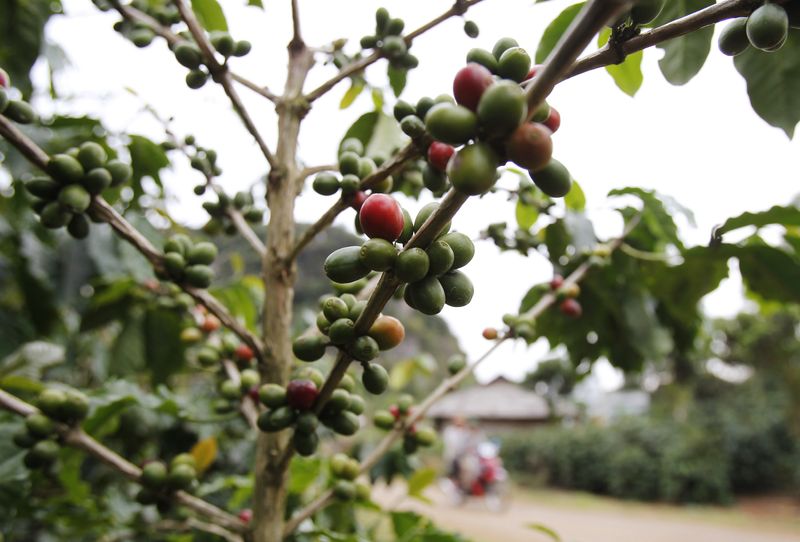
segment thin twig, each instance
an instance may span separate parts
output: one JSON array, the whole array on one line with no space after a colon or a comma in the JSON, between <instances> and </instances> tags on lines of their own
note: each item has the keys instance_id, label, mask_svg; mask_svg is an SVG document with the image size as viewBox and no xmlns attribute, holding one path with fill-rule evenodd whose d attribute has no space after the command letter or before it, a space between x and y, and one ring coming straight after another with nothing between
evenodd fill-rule
<instances>
[{"instance_id":1,"label":"thin twig","mask_svg":"<svg viewBox=\"0 0 800 542\"><path fill-rule=\"evenodd\" d=\"M619 46L622 52L627 55L647 48L677 37L685 35L707 26L732 18L746 16L760 3L752 0L727 0L713 5L658 27L622 42ZM565 75L564 80L594 69L614 64L619 60L617 51L605 46L604 48L577 61Z\"/></svg>"},{"instance_id":2,"label":"thin twig","mask_svg":"<svg viewBox=\"0 0 800 542\"><path fill-rule=\"evenodd\" d=\"M141 469L112 450L106 447L90 436L78 427L71 428L60 423L57 428L65 443L86 452L130 479L138 483L141 476ZM211 504L201 499L183 491L178 491L173 494L175 500L182 505L206 517L211 517L223 527L238 532L246 531L243 525L238 518ZM0 388L0 407L21 416L26 416L38 412L36 408Z\"/></svg>"},{"instance_id":3,"label":"thin twig","mask_svg":"<svg viewBox=\"0 0 800 542\"><path fill-rule=\"evenodd\" d=\"M454 375L446 379L421 403L414 408L412 415L392 429L360 463L360 473L367 473L405 433L407 428L422 420L429 409L472 374L506 340L513 338L513 334L509 332L498 338L492 346L479 358ZM284 532L284 536L291 534L300 524L329 503L334 495L328 490L318 496L287 521ZM526 318L535 320L557 301L556 295L548 293L529 311L522 315ZM564 285L578 284L586 275L593 263L588 259L572 272L564 281ZM641 216L639 213L626 226L622 234L608 245L610 253L622 246L624 240L639 223Z\"/></svg>"},{"instance_id":4,"label":"thin twig","mask_svg":"<svg viewBox=\"0 0 800 542\"><path fill-rule=\"evenodd\" d=\"M292 49L303 48L304 44L301 34L298 0L291 0L292 16L293 36L289 46Z\"/></svg>"},{"instance_id":5,"label":"thin twig","mask_svg":"<svg viewBox=\"0 0 800 542\"><path fill-rule=\"evenodd\" d=\"M213 47L191 8L186 5L183 0L173 0L173 1L204 57L204 61L214 80L221 85L232 104L234 109L251 135L255 140L271 168L276 168L277 160L263 139L241 100L233 85L233 80L225 65L221 65L216 59Z\"/></svg>"},{"instance_id":6,"label":"thin twig","mask_svg":"<svg viewBox=\"0 0 800 542\"><path fill-rule=\"evenodd\" d=\"M304 167L298 175L299 179L305 179L309 176L328 171L338 171L338 164L325 164L327 165L312 166Z\"/></svg>"},{"instance_id":7,"label":"thin twig","mask_svg":"<svg viewBox=\"0 0 800 542\"><path fill-rule=\"evenodd\" d=\"M321 97L341 81L350 76L363 70L383 57L382 53L377 50L368 56L345 66L333 77L306 95L306 99L310 103ZM468 9L483 0L457 0L452 7L437 17L408 34L404 38L407 45L411 45L412 41L417 37L438 25L442 22L454 16L463 15Z\"/></svg>"},{"instance_id":8,"label":"thin twig","mask_svg":"<svg viewBox=\"0 0 800 542\"><path fill-rule=\"evenodd\" d=\"M163 254L157 249L134 227L100 196L95 196L89 209L95 217L106 222L123 238L131 244L158 270L164 270ZM220 302L205 290L192 287L183 283L177 284L198 302L203 305L226 326L251 347L259 360L263 360L266 350L261 340L234 318ZM19 151L34 165L45 172L49 156L5 117L0 114L0 135Z\"/></svg>"}]
</instances>

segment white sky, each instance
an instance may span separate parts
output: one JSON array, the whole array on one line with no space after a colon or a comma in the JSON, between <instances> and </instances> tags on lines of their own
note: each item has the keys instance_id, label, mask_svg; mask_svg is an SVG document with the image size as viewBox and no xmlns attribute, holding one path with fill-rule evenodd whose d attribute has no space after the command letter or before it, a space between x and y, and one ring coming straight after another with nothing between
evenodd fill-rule
<instances>
[{"instance_id":1,"label":"white sky","mask_svg":"<svg viewBox=\"0 0 800 542\"><path fill-rule=\"evenodd\" d=\"M714 49L702 73L683 88L666 84L657 67L660 50L647 50L643 65L645 83L634 100L619 91L603 69L561 83L549 100L562 113L562 128L555 136L555 154L581 183L600 234L611 237L619 232L620 223L604 199L610 189L631 185L652 188L669 195L695 212L697 228L683 224L682 235L691 244L707 243L713 226L736 214L788 203L796 195L800 171L800 141L790 142L780 130L768 126L750 109L744 82L729 59ZM200 144L217 150L224 173L220 180L230 192L246 188L267 170L265 160L232 111L222 90L211 82L198 92L184 85L185 70L178 65L162 40L141 51L111 30L116 16L99 12L86 0L65 0L66 17L53 18L47 29L48 39L63 46L72 65L56 79L60 93L81 96L62 112L98 114L111 129L161 138L158 125L139 111L143 102L151 104L165 117L172 116L177 134L195 134ZM490 49L498 37L513 36L532 54L547 23L572 2L560 0L534 5L531 0L487 0L470 10L468 17L480 23L481 36L473 41L463 34L461 19L451 19L415 42L412 52L422 60L419 68L411 72L404 98L413 103L421 96L451 93L452 78L472 46ZM542 256L523 258L512 253L500 254L491 243L478 243L475 259L466 269L477 289L468 308L446 308L442 313L471 359L477 357L489 346L480 336L484 326L499 325L502 314L515 311L524 292L532 285L550 278L552 271ZM266 9L247 8L244 0L222 0L233 37L252 41L254 50L246 57L230 61L234 70L275 91L281 90L291 29L288 0L264 0ZM374 31L374 11L380 4L406 20L406 29L413 29L449 8L451 1L406 2L390 0L384 2L300 0L303 34L309 45L322 45L349 35L351 52L361 36ZM345 81L315 104L301 130L301 159L310 165L334 162L336 144L354 119L373 108L367 92L348 110L339 111L338 102L349 85ZM500 374L519 379L547 352L544 345L507 344L478 370L479 379L486 380ZM470 201L454 220L454 228L474 236L490 222L514 221L514 206L499 195ZM200 179L185 163L164 176L173 197L171 209L178 219L197 226L207 219L191 189ZM712 315L729 315L743 306L739 279L733 278L704 300L704 308ZM270 103L240 86L240 92L269 145L275 149L274 111ZM310 222L331 205L334 199L315 195L308 187L297 204L297 220ZM320 66L310 75L307 90L333 75L333 66ZM598 377L609 387L620 380L609 364L600 364ZM372 82L385 82L385 62L380 62L368 71ZM352 228L353 213L348 210L336 223ZM426 201L401 201L414 214ZM42 67L35 73L39 82L47 81ZM135 90L140 100L124 92L125 86Z\"/></svg>"}]
</instances>

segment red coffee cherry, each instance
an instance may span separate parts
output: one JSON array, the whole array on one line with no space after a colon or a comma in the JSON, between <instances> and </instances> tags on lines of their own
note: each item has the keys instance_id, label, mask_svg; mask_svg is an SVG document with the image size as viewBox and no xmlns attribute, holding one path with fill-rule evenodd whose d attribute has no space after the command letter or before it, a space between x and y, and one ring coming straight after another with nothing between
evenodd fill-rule
<instances>
[{"instance_id":1,"label":"red coffee cherry","mask_svg":"<svg viewBox=\"0 0 800 542\"><path fill-rule=\"evenodd\" d=\"M531 79L541 70L542 66L543 65L535 65L530 68L530 69L523 82Z\"/></svg>"},{"instance_id":2,"label":"red coffee cherry","mask_svg":"<svg viewBox=\"0 0 800 542\"><path fill-rule=\"evenodd\" d=\"M0 88L9 88L10 86L10 78L7 72L1 68L0 69Z\"/></svg>"},{"instance_id":3,"label":"red coffee cherry","mask_svg":"<svg viewBox=\"0 0 800 542\"><path fill-rule=\"evenodd\" d=\"M562 275L556 274L552 279L550 282L550 286L551 290L558 290L563 285L564 279Z\"/></svg>"},{"instance_id":4,"label":"red coffee cherry","mask_svg":"<svg viewBox=\"0 0 800 542\"><path fill-rule=\"evenodd\" d=\"M389 411L391 414L395 419L399 419L401 415L399 408L397 405L392 405L389 407Z\"/></svg>"},{"instance_id":5,"label":"red coffee cherry","mask_svg":"<svg viewBox=\"0 0 800 542\"><path fill-rule=\"evenodd\" d=\"M252 519L253 513L251 509L244 509L239 512L238 516L241 521L246 524L248 524Z\"/></svg>"},{"instance_id":6,"label":"red coffee cherry","mask_svg":"<svg viewBox=\"0 0 800 542\"><path fill-rule=\"evenodd\" d=\"M475 63L469 63L466 67L462 68L455 76L453 84L453 93L457 103L473 111L476 110L481 97L486 89L494 82L490 71L482 65Z\"/></svg>"},{"instance_id":7,"label":"red coffee cherry","mask_svg":"<svg viewBox=\"0 0 800 542\"><path fill-rule=\"evenodd\" d=\"M371 194L364 202L359 211L359 220L364 233L371 238L380 238L392 242L396 241L400 236L403 230L404 222L403 214L399 205L392 197L385 194Z\"/></svg>"},{"instance_id":8,"label":"red coffee cherry","mask_svg":"<svg viewBox=\"0 0 800 542\"><path fill-rule=\"evenodd\" d=\"M241 344L235 349L234 354L239 360L244 362L248 361L252 359L254 355L253 351L247 344Z\"/></svg>"},{"instance_id":9,"label":"red coffee cherry","mask_svg":"<svg viewBox=\"0 0 800 542\"><path fill-rule=\"evenodd\" d=\"M445 143L435 141L429 146L427 154L428 160L432 167L433 167L439 171L444 172L450 159L454 153L455 148Z\"/></svg>"},{"instance_id":10,"label":"red coffee cherry","mask_svg":"<svg viewBox=\"0 0 800 542\"><path fill-rule=\"evenodd\" d=\"M482 334L485 339L489 340L493 340L497 339L498 335L498 331L494 328L488 327L483 330Z\"/></svg>"},{"instance_id":11,"label":"red coffee cherry","mask_svg":"<svg viewBox=\"0 0 800 542\"><path fill-rule=\"evenodd\" d=\"M346 199L349 206L357 211L359 211L367 198L367 194L363 191L357 191L356 193Z\"/></svg>"},{"instance_id":12,"label":"red coffee cherry","mask_svg":"<svg viewBox=\"0 0 800 542\"><path fill-rule=\"evenodd\" d=\"M553 146L550 130L542 124L536 123L523 123L513 132L506 142L506 149L508 157L519 166L532 171L537 171L548 164L552 158Z\"/></svg>"},{"instance_id":13,"label":"red coffee cherry","mask_svg":"<svg viewBox=\"0 0 800 542\"><path fill-rule=\"evenodd\" d=\"M573 298L568 298L561 302L560 308L561 312L565 315L572 318L579 318L582 314L582 308L579 302Z\"/></svg>"},{"instance_id":14,"label":"red coffee cherry","mask_svg":"<svg viewBox=\"0 0 800 542\"><path fill-rule=\"evenodd\" d=\"M202 323L201 328L204 332L209 333L213 332L220 328L221 324L218 318L213 315L207 315Z\"/></svg>"},{"instance_id":15,"label":"red coffee cherry","mask_svg":"<svg viewBox=\"0 0 800 542\"><path fill-rule=\"evenodd\" d=\"M314 382L307 380L291 380L287 386L286 391L287 404L291 407L303 411L310 410L313 406L318 395L318 389Z\"/></svg>"},{"instance_id":16,"label":"red coffee cherry","mask_svg":"<svg viewBox=\"0 0 800 542\"><path fill-rule=\"evenodd\" d=\"M551 106L549 115L543 124L549 128L553 134L559 129L561 123L561 117L559 112L555 108Z\"/></svg>"}]
</instances>

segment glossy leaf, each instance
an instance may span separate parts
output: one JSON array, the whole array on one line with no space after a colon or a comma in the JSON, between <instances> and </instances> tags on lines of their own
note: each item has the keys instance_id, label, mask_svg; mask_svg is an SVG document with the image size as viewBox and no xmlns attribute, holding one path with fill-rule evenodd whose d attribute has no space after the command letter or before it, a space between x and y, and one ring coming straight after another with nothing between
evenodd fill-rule
<instances>
[{"instance_id":1,"label":"glossy leaf","mask_svg":"<svg viewBox=\"0 0 800 542\"><path fill-rule=\"evenodd\" d=\"M522 199L518 199L515 210L515 214L518 226L523 229L528 230L534 225L539 215L538 208L532 205L529 205L523 202Z\"/></svg>"},{"instance_id":2,"label":"glossy leaf","mask_svg":"<svg viewBox=\"0 0 800 542\"><path fill-rule=\"evenodd\" d=\"M628 55L622 63L609 65L605 69L611 76L616 84L623 92L632 97L638 92L643 82L643 76L641 67L643 56L642 50ZM598 45L601 47L607 43L611 32L610 28L605 28L600 34L598 38Z\"/></svg>"},{"instance_id":3,"label":"glossy leaf","mask_svg":"<svg viewBox=\"0 0 800 542\"><path fill-rule=\"evenodd\" d=\"M395 96L399 97L405 88L407 81L408 70L401 68L397 68L390 65L387 71L390 85Z\"/></svg>"},{"instance_id":4,"label":"glossy leaf","mask_svg":"<svg viewBox=\"0 0 800 542\"><path fill-rule=\"evenodd\" d=\"M209 31L228 31L228 26L224 13L219 3L215 0L191 0L192 8L203 27Z\"/></svg>"},{"instance_id":5,"label":"glossy leaf","mask_svg":"<svg viewBox=\"0 0 800 542\"><path fill-rule=\"evenodd\" d=\"M586 197L579 183L573 179L572 186L568 194L564 198L564 202L567 208L573 211L584 211L586 204Z\"/></svg>"},{"instance_id":6,"label":"glossy leaf","mask_svg":"<svg viewBox=\"0 0 800 542\"><path fill-rule=\"evenodd\" d=\"M774 206L766 211L756 213L746 212L740 215L728 219L720 226L714 230L714 238L721 239L724 234L737 229L749 226L754 226L760 228L767 225L776 224L786 226L800 226L800 209L794 206Z\"/></svg>"},{"instance_id":7,"label":"glossy leaf","mask_svg":"<svg viewBox=\"0 0 800 542\"><path fill-rule=\"evenodd\" d=\"M29 73L41 51L43 42L44 26L51 15L55 12L60 11L60 2L51 2L47 0L6 0L0 4L0 33L3 37L0 49L0 64L9 74L12 86L20 89L25 97L30 96L32 89Z\"/></svg>"},{"instance_id":8,"label":"glossy leaf","mask_svg":"<svg viewBox=\"0 0 800 542\"><path fill-rule=\"evenodd\" d=\"M705 63L711 49L714 27L711 25L664 42L656 46L664 50L664 56L659 62L660 69L667 81L674 85L682 85L687 83L698 73ZM659 26L700 10L714 4L715 0L669 0L666 4L658 18L653 22L653 26Z\"/></svg>"},{"instance_id":9,"label":"glossy leaf","mask_svg":"<svg viewBox=\"0 0 800 542\"><path fill-rule=\"evenodd\" d=\"M340 109L345 109L352 105L356 99L361 93L365 87L363 80L357 79L351 81L351 85L347 91L346 91L341 100L339 106Z\"/></svg>"},{"instance_id":10,"label":"glossy leaf","mask_svg":"<svg viewBox=\"0 0 800 542\"><path fill-rule=\"evenodd\" d=\"M748 96L755 112L770 125L780 128L791 138L800 119L800 30L791 29L788 40L779 51L768 53L750 47L733 60L737 71L746 79Z\"/></svg>"},{"instance_id":11,"label":"glossy leaf","mask_svg":"<svg viewBox=\"0 0 800 542\"><path fill-rule=\"evenodd\" d=\"M535 57L535 62L539 64L543 63L547 58L565 32L584 6L585 2L582 2L572 5L563 10L546 28L536 50Z\"/></svg>"},{"instance_id":12,"label":"glossy leaf","mask_svg":"<svg viewBox=\"0 0 800 542\"><path fill-rule=\"evenodd\" d=\"M197 441L190 451L190 454L194 457L198 474L202 475L211 465L217 457L217 448L218 450L217 439L213 436Z\"/></svg>"}]
</instances>

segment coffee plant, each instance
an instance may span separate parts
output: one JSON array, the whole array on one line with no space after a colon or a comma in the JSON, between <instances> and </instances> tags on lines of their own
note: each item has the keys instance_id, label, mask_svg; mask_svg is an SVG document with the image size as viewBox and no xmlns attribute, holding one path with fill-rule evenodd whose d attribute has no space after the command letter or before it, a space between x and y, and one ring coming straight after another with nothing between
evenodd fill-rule
<instances>
[{"instance_id":1,"label":"coffee plant","mask_svg":"<svg viewBox=\"0 0 800 542\"><path fill-rule=\"evenodd\" d=\"M687 247L680 239L673 216L687 211L653 191L632 187L612 191L608 203L625 221L617 238L599 240L587 216L584 192L558 157L554 138L563 117L546 99L559 82L604 67L623 91L633 95L641 83L641 51L656 46L665 51L659 68L670 83L683 84L700 72L711 47L714 25L725 23L717 44L746 81L752 106L764 120L792 135L800 115L800 0L637 0L590 0L567 7L547 28L536 51L526 51L513 37L498 37L492 49L472 48L464 58L452 58L452 94L407 97L404 86L424 57L416 55L415 39L457 19L470 39L480 36L480 20L464 18L479 0L458 0L438 17L415 28L379 7L363 38L312 47L301 32L303 2L293 0L286 86L277 93L235 72L237 56L261 54L242 36L232 36L217 0L92 0L96 9L116 14L115 31L134 46L173 55L189 89L218 84L263 156L260 187L229 193L217 153L192 134L177 137L167 119L159 143L135 134L111 134L96 120L35 113L29 72L41 50L43 25L60 10L59 3L10 1L0 11L9 46L0 49L0 151L10 182L2 200L2 268L15 278L2 305L5 362L0 368L0 406L25 420L1 419L12 448L2 450L1 476L17 482L1 500L11 519L0 528L9 540L30 540L43 533L69 540L96 540L108 532L143 541L189 530L203 540L373 540L376 535L358 513L382 514L370 497L373 480L408 474L417 494L425 484L413 475L415 451L436 444L436 432L422 421L431 405L466 379L506 340L563 345L576 367L604 358L625 371L636 372L652 362L668 365L678 381L693 370L686 362L703 327L699 301L728 275L728 260L736 258L749 295L764 302L800 302L800 211L790 204L732 218L715 230L708 246ZM483 332L491 347L469 363L461 354L442 361L441 379L427 396L397 395L382 357L405 341L408 315L436 316L446 306L467 307L475 293L468 266L475 254L474 240L450 226L466 201L506 196L516 207L516 224L487 222L480 242L550 260L554 279L524 291L520 306ZM298 152L300 127L318 101L346 80L351 84L340 105L346 109L365 88L372 90L377 109L354 121L335 150L336 164L307 167ZM352 213L357 241L332 251L315 271L330 280L311 318L295 313L295 299L304 295L298 261L340 214ZM184 160L201 176L194 190L209 218L200 232L187 231L164 215L160 170ZM397 539L458 540L414 514L388 511ZM39 262L68 276L81 258L95 266L78 277L92 286L69 298L54 290ZM243 104L240 89L272 103L277 113L277 147L267 145L262 126ZM315 223L298 230L294 205L306 185L332 202ZM261 277L238 273L223 233L245 241ZM392 95L367 78L366 67L385 64ZM54 370L65 354L86 368L80 374ZM307 75L317 69L333 75L315 88L307 88ZM760 236L760 227L785 225L779 242ZM736 242L726 242L726 233L750 226L756 231ZM73 505L103 495L75 521ZM150 379L107 379L146 368ZM230 450L218 449L216 434L230 440ZM594 40L600 48L581 57ZM416 200L432 201L411 212Z\"/></svg>"}]
</instances>

